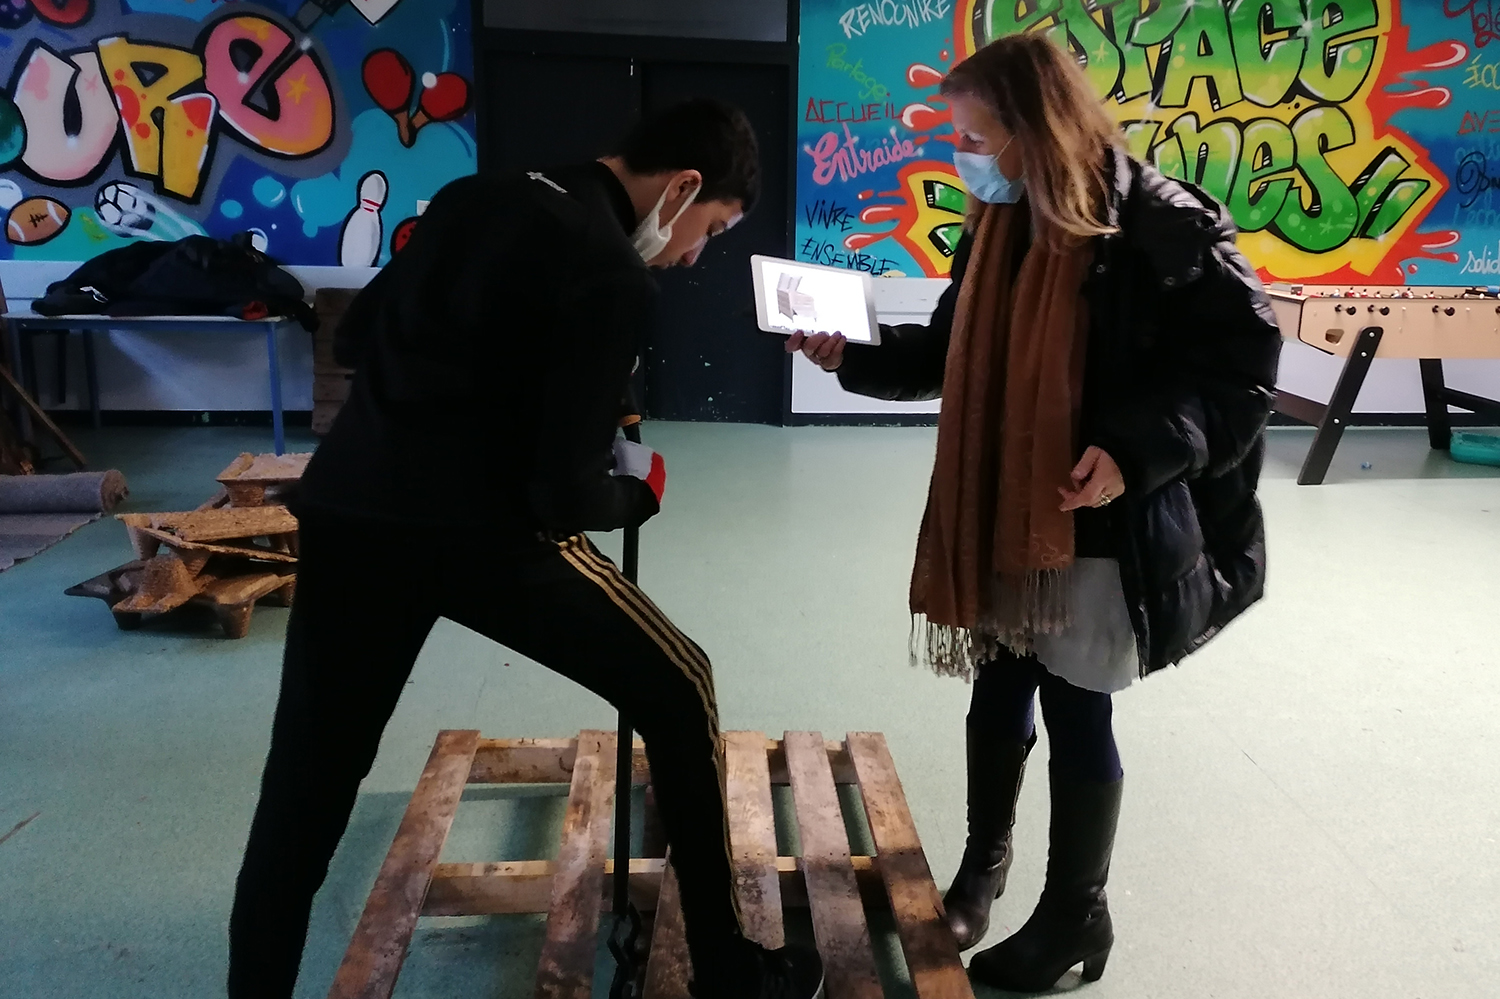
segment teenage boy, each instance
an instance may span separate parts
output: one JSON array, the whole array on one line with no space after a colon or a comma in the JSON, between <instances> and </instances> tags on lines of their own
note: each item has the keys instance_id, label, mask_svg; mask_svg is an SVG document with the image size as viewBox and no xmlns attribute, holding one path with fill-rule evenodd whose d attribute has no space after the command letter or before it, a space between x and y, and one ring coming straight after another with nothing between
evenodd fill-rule
<instances>
[{"instance_id":1,"label":"teenage boy","mask_svg":"<svg viewBox=\"0 0 1500 999\"><path fill-rule=\"evenodd\" d=\"M659 456L616 435L628 381L645 341L657 288L648 268L693 265L709 238L736 225L758 195L758 143L742 112L717 102L697 99L639 123L612 156L576 167L456 180L437 194L406 245L354 301L337 334L336 355L357 371L349 400L306 470L297 504L301 533L298 593L290 618L271 744L230 920L230 999L280 999L293 993L311 906L414 661L436 619L446 616L572 679L628 713L644 739L679 889L699 999L814 999L822 990L822 966L815 952L792 947L770 952L741 935L728 850L720 734L710 662L583 534L638 525L658 512L666 475Z\"/></svg>"}]
</instances>

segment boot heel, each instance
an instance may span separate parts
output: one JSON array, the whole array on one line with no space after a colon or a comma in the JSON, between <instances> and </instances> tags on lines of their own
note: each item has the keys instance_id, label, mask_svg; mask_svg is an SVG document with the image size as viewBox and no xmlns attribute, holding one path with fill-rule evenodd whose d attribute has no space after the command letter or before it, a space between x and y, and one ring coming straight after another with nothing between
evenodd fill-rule
<instances>
[{"instance_id":1,"label":"boot heel","mask_svg":"<svg viewBox=\"0 0 1500 999\"><path fill-rule=\"evenodd\" d=\"M1083 982L1096 982L1102 977L1110 952L1110 947L1083 961L1082 978Z\"/></svg>"}]
</instances>

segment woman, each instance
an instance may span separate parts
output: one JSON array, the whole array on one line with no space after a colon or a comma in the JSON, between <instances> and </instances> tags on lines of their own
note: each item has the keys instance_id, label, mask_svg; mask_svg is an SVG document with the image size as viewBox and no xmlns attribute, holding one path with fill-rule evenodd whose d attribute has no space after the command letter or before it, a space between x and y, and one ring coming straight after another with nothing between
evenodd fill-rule
<instances>
[{"instance_id":1,"label":"woman","mask_svg":"<svg viewBox=\"0 0 1500 999\"><path fill-rule=\"evenodd\" d=\"M1028 752L1034 743L1033 702L1038 691L1050 738L1051 830L1045 888L1033 914L1017 933L972 960L975 978L1008 991L1044 991L1078 962L1090 982L1102 975L1114 938L1104 892L1119 810L1123 773L1111 729L1111 693L1188 655L1263 594L1264 525L1255 496L1281 341L1272 312L1224 209L1205 194L1129 157L1076 61L1038 34L1000 39L955 68L943 84L957 134L956 168L971 192L972 208L944 295L927 326L883 327L881 346L848 348L839 335L796 335L788 341L856 392L893 401L943 397L934 470L911 584L915 652L940 673L974 678L968 722L968 836L964 856L945 901L948 920L964 950L982 938L1012 859L1010 833Z\"/></svg>"}]
</instances>

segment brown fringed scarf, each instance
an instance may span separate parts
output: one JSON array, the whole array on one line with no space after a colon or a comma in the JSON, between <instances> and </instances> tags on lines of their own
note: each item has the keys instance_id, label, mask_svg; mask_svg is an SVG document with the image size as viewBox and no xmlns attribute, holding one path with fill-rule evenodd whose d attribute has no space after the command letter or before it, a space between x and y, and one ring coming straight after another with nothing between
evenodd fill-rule
<instances>
[{"instance_id":1,"label":"brown fringed scarf","mask_svg":"<svg viewBox=\"0 0 1500 999\"><path fill-rule=\"evenodd\" d=\"M1059 252L1039 238L1025 251L1031 213L1022 205L986 205L979 217L970 261L957 302L945 370L935 466L917 549L910 598L914 622L913 658L923 658L940 674L967 677L1001 645L1025 654L1035 633L1055 633L1070 622L1069 572L1074 556L1073 515L1059 510L1059 487L1070 486L1082 384L1086 315L1080 287L1090 258L1087 241ZM1026 252L1017 273L1014 255Z\"/></svg>"}]
</instances>

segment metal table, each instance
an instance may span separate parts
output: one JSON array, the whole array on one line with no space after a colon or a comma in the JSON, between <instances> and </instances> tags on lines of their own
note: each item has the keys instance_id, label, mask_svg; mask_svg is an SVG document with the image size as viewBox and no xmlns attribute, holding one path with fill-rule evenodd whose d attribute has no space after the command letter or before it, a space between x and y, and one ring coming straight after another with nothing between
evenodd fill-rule
<instances>
[{"instance_id":1,"label":"metal table","mask_svg":"<svg viewBox=\"0 0 1500 999\"><path fill-rule=\"evenodd\" d=\"M264 329L267 349L275 454L285 453L281 371L277 338L281 330L299 325L296 320L285 316L271 316L257 320L245 320L222 316L164 316L118 317L99 315L45 316L30 312L12 312L3 314L11 332L10 343L12 369L19 381L23 378L21 336L42 332L81 332L83 336L90 408L95 426L100 424L99 390L93 338L94 331L161 332L187 332L214 335ZM29 418L23 414L22 433L30 437ZM28 390L35 395L35 385L27 385Z\"/></svg>"}]
</instances>

